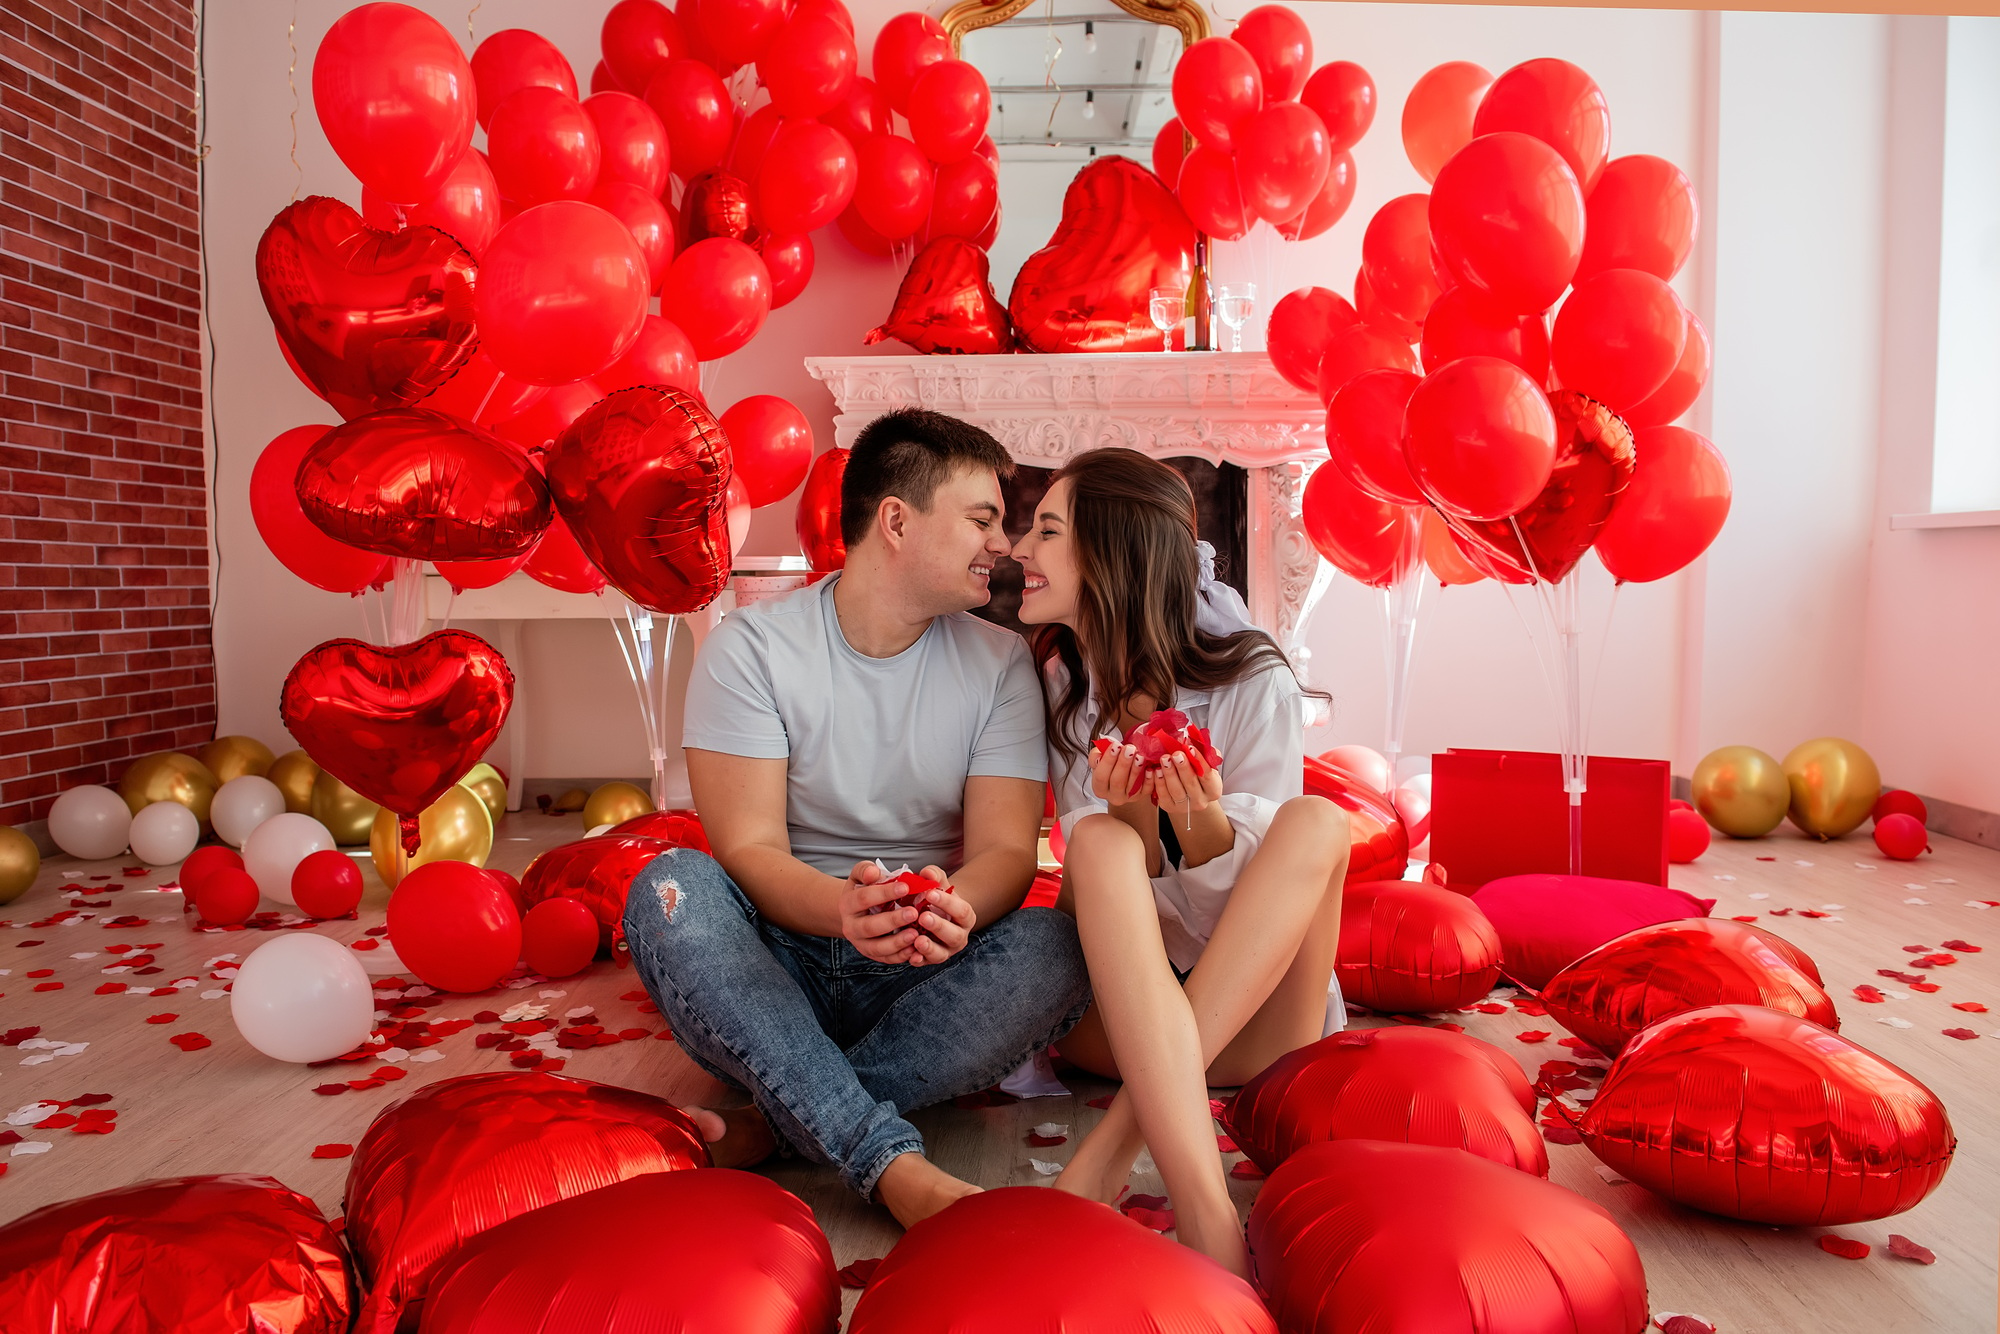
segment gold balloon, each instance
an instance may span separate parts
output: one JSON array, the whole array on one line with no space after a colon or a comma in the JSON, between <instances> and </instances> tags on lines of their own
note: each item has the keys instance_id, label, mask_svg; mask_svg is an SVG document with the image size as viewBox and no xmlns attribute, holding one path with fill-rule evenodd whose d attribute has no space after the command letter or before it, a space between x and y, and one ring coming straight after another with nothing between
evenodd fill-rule
<instances>
[{"instance_id":1,"label":"gold balloon","mask_svg":"<svg viewBox=\"0 0 2000 1334\"><path fill-rule=\"evenodd\" d=\"M460 785L465 786L481 798L496 826L505 817L507 808L507 786L492 765L482 762L471 769L460 781Z\"/></svg>"},{"instance_id":2,"label":"gold balloon","mask_svg":"<svg viewBox=\"0 0 2000 1334\"><path fill-rule=\"evenodd\" d=\"M1727 746L1712 752L1698 763L1691 778L1692 800L1698 812L1717 830L1733 837L1752 838L1768 834L1784 819L1792 795L1784 772L1776 759L1751 746Z\"/></svg>"},{"instance_id":3,"label":"gold balloon","mask_svg":"<svg viewBox=\"0 0 2000 1334\"><path fill-rule=\"evenodd\" d=\"M265 776L278 787L285 797L287 811L291 813L311 814L314 785L321 771L317 763L301 748L277 757Z\"/></svg>"},{"instance_id":4,"label":"gold balloon","mask_svg":"<svg viewBox=\"0 0 2000 1334\"><path fill-rule=\"evenodd\" d=\"M309 813L329 830L338 845L353 846L371 842L371 826L381 808L377 804L351 789L329 771L321 770L314 780Z\"/></svg>"},{"instance_id":5,"label":"gold balloon","mask_svg":"<svg viewBox=\"0 0 2000 1334\"><path fill-rule=\"evenodd\" d=\"M197 757L216 777L218 785L244 775L267 776L276 758L270 748L260 741L247 736L235 735L219 737L202 747Z\"/></svg>"},{"instance_id":6,"label":"gold balloon","mask_svg":"<svg viewBox=\"0 0 2000 1334\"><path fill-rule=\"evenodd\" d=\"M599 786L589 797L582 809L582 823L586 830L607 824L616 825L641 815L652 813L655 807L649 795L634 784L622 781L612 781Z\"/></svg>"},{"instance_id":7,"label":"gold balloon","mask_svg":"<svg viewBox=\"0 0 2000 1334\"><path fill-rule=\"evenodd\" d=\"M40 854L33 840L13 826L0 826L0 904L9 903L18 898L32 886L38 875L40 867Z\"/></svg>"},{"instance_id":8,"label":"gold balloon","mask_svg":"<svg viewBox=\"0 0 2000 1334\"><path fill-rule=\"evenodd\" d=\"M1838 837L1852 831L1868 818L1882 791L1879 770L1867 752L1854 743L1835 737L1823 737L1797 745L1786 757L1782 765L1789 784L1789 817L1800 829L1824 839Z\"/></svg>"},{"instance_id":9,"label":"gold balloon","mask_svg":"<svg viewBox=\"0 0 2000 1334\"><path fill-rule=\"evenodd\" d=\"M205 827L209 823L211 802L219 783L214 773L193 756L176 752L162 752L133 761L120 779L119 792L134 815L155 801L174 801L188 807Z\"/></svg>"},{"instance_id":10,"label":"gold balloon","mask_svg":"<svg viewBox=\"0 0 2000 1334\"><path fill-rule=\"evenodd\" d=\"M420 847L414 857L403 854L398 816L386 808L378 809L368 837L372 861L383 882L392 889L413 869L435 861L456 860L482 867L493 846L493 822L483 801L466 787L454 786L419 815Z\"/></svg>"},{"instance_id":11,"label":"gold balloon","mask_svg":"<svg viewBox=\"0 0 2000 1334\"><path fill-rule=\"evenodd\" d=\"M581 811L589 800L589 794L580 788L573 788L566 791L556 798L549 809L560 814Z\"/></svg>"}]
</instances>

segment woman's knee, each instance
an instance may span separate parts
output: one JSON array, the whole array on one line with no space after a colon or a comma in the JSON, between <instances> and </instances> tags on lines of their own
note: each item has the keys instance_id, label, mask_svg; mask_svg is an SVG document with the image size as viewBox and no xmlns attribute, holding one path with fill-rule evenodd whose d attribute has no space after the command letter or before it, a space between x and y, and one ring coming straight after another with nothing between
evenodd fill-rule
<instances>
[{"instance_id":1,"label":"woman's knee","mask_svg":"<svg viewBox=\"0 0 2000 1334\"><path fill-rule=\"evenodd\" d=\"M1114 861L1143 859L1144 846L1137 832L1122 820L1108 814L1094 814L1085 817L1077 823L1068 839L1064 863L1066 872Z\"/></svg>"},{"instance_id":2,"label":"woman's knee","mask_svg":"<svg viewBox=\"0 0 2000 1334\"><path fill-rule=\"evenodd\" d=\"M1324 797L1305 795L1289 799L1281 805L1266 836L1266 842L1296 840L1318 853L1331 864L1344 866L1349 856L1353 825L1348 812Z\"/></svg>"}]
</instances>

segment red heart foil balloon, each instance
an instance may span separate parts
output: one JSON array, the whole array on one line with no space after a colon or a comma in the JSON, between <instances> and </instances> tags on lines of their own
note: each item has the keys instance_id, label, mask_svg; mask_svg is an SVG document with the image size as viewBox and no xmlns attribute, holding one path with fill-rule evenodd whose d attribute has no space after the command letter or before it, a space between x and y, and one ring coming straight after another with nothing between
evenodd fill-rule
<instances>
[{"instance_id":1,"label":"red heart foil balloon","mask_svg":"<svg viewBox=\"0 0 2000 1334\"><path fill-rule=\"evenodd\" d=\"M844 568L846 548L841 529L841 493L849 450L837 447L820 454L812 463L798 501L795 513L795 533L812 570L824 573Z\"/></svg>"},{"instance_id":2,"label":"red heart foil balloon","mask_svg":"<svg viewBox=\"0 0 2000 1334\"><path fill-rule=\"evenodd\" d=\"M641 386L614 392L576 419L558 436L548 462L547 479L555 503L590 562L629 599L658 613L683 614L700 610L713 601L729 578L731 554L727 528L726 493L732 470L727 441L716 419L695 397L676 387Z\"/></svg>"},{"instance_id":3,"label":"red heart foil balloon","mask_svg":"<svg viewBox=\"0 0 2000 1334\"><path fill-rule=\"evenodd\" d=\"M1029 350L1046 353L1163 351L1165 337L1149 318L1149 291L1156 286L1186 287L1197 235L1178 201L1156 176L1129 158L1114 156L1095 158L1078 173L1065 193L1062 219L1049 244L1023 262L1007 303L1019 339Z\"/></svg>"},{"instance_id":4,"label":"red heart foil balloon","mask_svg":"<svg viewBox=\"0 0 2000 1334\"><path fill-rule=\"evenodd\" d=\"M1222 1119L1231 1137L1267 1175L1307 1144L1336 1139L1364 1139L1429 1144L1458 1149L1539 1176L1548 1176L1547 1150L1533 1120L1537 1096L1514 1058L1486 1043L1461 1034L1419 1026L1345 1030L1285 1055L1242 1087Z\"/></svg>"},{"instance_id":5,"label":"red heart foil balloon","mask_svg":"<svg viewBox=\"0 0 2000 1334\"><path fill-rule=\"evenodd\" d=\"M1389 1013L1430 1013L1462 1007L1483 998L1498 979L1502 952L1497 932L1469 898L1435 886L1395 881L1352 887L1343 898L1336 972L1343 995L1361 1005Z\"/></svg>"},{"instance_id":6,"label":"red heart foil balloon","mask_svg":"<svg viewBox=\"0 0 2000 1334\"><path fill-rule=\"evenodd\" d=\"M1461 547L1492 576L1515 584L1536 578L1554 584L1566 577L1589 548L1611 513L1612 503L1631 480L1637 460L1631 431L1624 421L1601 404L1573 391L1558 390L1548 397L1557 421L1558 455L1550 481L1526 508L1509 518L1491 522L1449 521Z\"/></svg>"},{"instance_id":7,"label":"red heart foil balloon","mask_svg":"<svg viewBox=\"0 0 2000 1334\"><path fill-rule=\"evenodd\" d=\"M324 642L300 657L281 689L280 714L287 728L315 761L361 795L399 814L404 852L414 854L419 846L417 816L478 762L496 738L511 706L515 678L501 654L476 635L449 628L398 647L379 647L348 638Z\"/></svg>"},{"instance_id":8,"label":"red heart foil balloon","mask_svg":"<svg viewBox=\"0 0 2000 1334\"><path fill-rule=\"evenodd\" d=\"M707 853L712 850L698 813L691 809L669 809L645 814L621 823L608 832L614 835L637 835L664 840L674 847L684 847Z\"/></svg>"},{"instance_id":9,"label":"red heart foil balloon","mask_svg":"<svg viewBox=\"0 0 2000 1334\"><path fill-rule=\"evenodd\" d=\"M527 1212L636 1177L711 1166L709 1153L693 1120L667 1101L641 1092L556 1075L522 1071L467 1075L431 1083L384 1110L373 1121L355 1150L345 1186L346 1236L370 1290L356 1325L357 1334L391 1334L416 1330L432 1282L463 1242Z\"/></svg>"},{"instance_id":10,"label":"red heart foil balloon","mask_svg":"<svg viewBox=\"0 0 2000 1334\"><path fill-rule=\"evenodd\" d=\"M1010 318L991 287L989 258L985 250L963 237L945 236L932 240L916 255L901 284L887 321L863 337L871 345L894 337L921 353L994 354L1015 350Z\"/></svg>"},{"instance_id":11,"label":"red heart foil balloon","mask_svg":"<svg viewBox=\"0 0 2000 1334\"><path fill-rule=\"evenodd\" d=\"M529 551L548 527L552 512L547 486L525 456L505 440L467 422L425 408L397 408L366 414L328 432L303 458L294 482L305 517L330 537L363 550L418 560L470 561L509 558Z\"/></svg>"},{"instance_id":12,"label":"red heart foil balloon","mask_svg":"<svg viewBox=\"0 0 2000 1334\"><path fill-rule=\"evenodd\" d=\"M255 263L258 284L279 338L301 376L345 418L416 402L441 386L470 358L478 343L472 302L477 270L471 254L454 239L430 226L390 234L368 226L354 209L339 200L314 195L289 206L275 217L258 242Z\"/></svg>"},{"instance_id":13,"label":"red heart foil balloon","mask_svg":"<svg viewBox=\"0 0 2000 1334\"><path fill-rule=\"evenodd\" d=\"M173 1331L177 1334L238 1334L250 1330L305 1334L345 1334L355 1298L341 1239L311 1200L268 1177L230 1174L152 1180L46 1206L0 1227L0 1305L6 1328L60 1334L93 1334L111 1329Z\"/></svg>"},{"instance_id":14,"label":"red heart foil balloon","mask_svg":"<svg viewBox=\"0 0 2000 1334\"><path fill-rule=\"evenodd\" d=\"M1305 761L1305 793L1326 798L1348 812L1350 824L1350 858L1345 883L1352 884L1381 880L1400 880L1408 866L1409 836L1391 797L1378 791L1367 781L1322 757L1308 757Z\"/></svg>"},{"instance_id":15,"label":"red heart foil balloon","mask_svg":"<svg viewBox=\"0 0 2000 1334\"><path fill-rule=\"evenodd\" d=\"M645 1174L536 1209L486 1231L453 1252L434 1279L422 1322L426 1334L656 1334L669 1330L710 1330L754 1334L824 1334L838 1325L842 1294L829 1244L806 1203L783 1187L748 1171L712 1170Z\"/></svg>"},{"instance_id":16,"label":"red heart foil balloon","mask_svg":"<svg viewBox=\"0 0 2000 1334\"><path fill-rule=\"evenodd\" d=\"M1781 953L1769 932L1731 920L1702 917L1642 927L1610 941L1566 967L1551 980L1540 996L1553 1018L1572 1033L1615 1056L1644 1029L1674 1014L1720 1004L1761 1005L1799 1016L1832 1030L1840 1026L1834 1004L1821 985L1793 962L1791 947Z\"/></svg>"},{"instance_id":17,"label":"red heart foil balloon","mask_svg":"<svg viewBox=\"0 0 2000 1334\"><path fill-rule=\"evenodd\" d=\"M627 894L634 878L654 859L683 844L622 826L618 830L556 847L536 857L521 879L521 903L524 911L549 898L574 898L588 906L600 924L600 949L610 953L623 938L623 921ZM657 814L638 819L657 819Z\"/></svg>"},{"instance_id":18,"label":"red heart foil balloon","mask_svg":"<svg viewBox=\"0 0 2000 1334\"><path fill-rule=\"evenodd\" d=\"M737 240L755 247L763 235L754 218L750 186L738 177L722 172L708 172L697 176L687 183L681 205L683 234L680 238L680 248L684 249L702 240L717 237Z\"/></svg>"},{"instance_id":19,"label":"red heart foil balloon","mask_svg":"<svg viewBox=\"0 0 2000 1334\"><path fill-rule=\"evenodd\" d=\"M1494 926L1502 942L1505 977L1537 992L1557 973L1592 950L1635 929L1657 923L1705 916L1716 902L1664 886L1608 878L1533 874L1503 877L1486 883L1470 896Z\"/></svg>"},{"instance_id":20,"label":"red heart foil balloon","mask_svg":"<svg viewBox=\"0 0 2000 1334\"><path fill-rule=\"evenodd\" d=\"M1578 1126L1587 1148L1616 1172L1678 1203L1736 1219L1770 1224L1827 1226L1883 1218L1913 1207L1940 1184L1957 1144L1945 1108L1933 1092L1897 1066L1808 1020L1763 1006L1722 1005L1671 1016L1646 1031L1622 1053Z\"/></svg>"}]
</instances>

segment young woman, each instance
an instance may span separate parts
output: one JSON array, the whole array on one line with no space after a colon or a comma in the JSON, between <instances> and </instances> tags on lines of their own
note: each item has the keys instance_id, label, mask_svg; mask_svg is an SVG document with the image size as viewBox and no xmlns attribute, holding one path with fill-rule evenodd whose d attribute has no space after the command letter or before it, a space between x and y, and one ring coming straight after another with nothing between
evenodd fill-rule
<instances>
[{"instance_id":1,"label":"young woman","mask_svg":"<svg viewBox=\"0 0 2000 1334\"><path fill-rule=\"evenodd\" d=\"M1349 839L1343 810L1303 794L1301 690L1275 642L1249 625L1239 598L1211 578L1211 555L1196 539L1193 495L1177 471L1130 450L1107 448L1079 455L1056 475L1014 557L1026 570L1020 620L1039 625L1055 801L1067 840L1062 906L1077 917L1096 1002L1061 1048L1076 1064L1124 1082L1106 1117L1078 1146L1057 1187L1108 1202L1123 1188L1141 1147L1148 1147L1172 1195L1181 1240L1246 1276L1248 1256L1212 1127L1207 1087L1239 1085L1285 1053L1322 1036ZM1148 766L1125 737L1163 709L1177 709L1209 732L1220 766L1178 754Z\"/></svg>"}]
</instances>

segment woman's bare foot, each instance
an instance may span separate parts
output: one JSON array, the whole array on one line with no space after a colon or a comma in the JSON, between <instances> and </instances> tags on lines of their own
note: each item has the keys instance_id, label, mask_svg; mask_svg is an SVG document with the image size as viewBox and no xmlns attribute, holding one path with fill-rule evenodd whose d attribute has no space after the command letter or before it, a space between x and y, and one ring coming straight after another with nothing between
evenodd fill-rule
<instances>
[{"instance_id":1,"label":"woman's bare foot","mask_svg":"<svg viewBox=\"0 0 2000 1334\"><path fill-rule=\"evenodd\" d=\"M776 1141L767 1121L755 1106L721 1109L687 1106L680 1109L694 1120L708 1146L714 1166L721 1168L747 1168L762 1162L776 1150Z\"/></svg>"},{"instance_id":2,"label":"woman's bare foot","mask_svg":"<svg viewBox=\"0 0 2000 1334\"><path fill-rule=\"evenodd\" d=\"M1080 1141L1069 1162L1053 1184L1058 1189L1107 1204L1112 1203L1126 1188L1139 1154L1145 1148L1143 1139L1131 1139L1122 1134L1123 1123L1100 1123Z\"/></svg>"},{"instance_id":3,"label":"woman's bare foot","mask_svg":"<svg viewBox=\"0 0 2000 1334\"><path fill-rule=\"evenodd\" d=\"M893 1160L878 1179L875 1193L877 1198L905 1228L911 1227L968 1195L980 1192L980 1188L943 1172L921 1154L904 1153Z\"/></svg>"}]
</instances>

